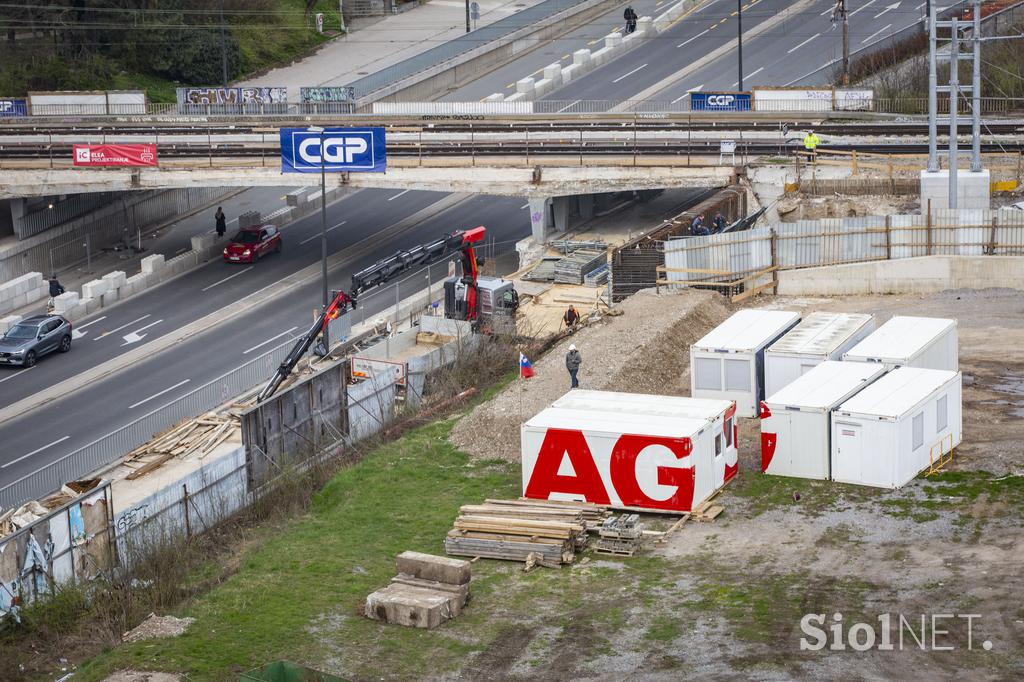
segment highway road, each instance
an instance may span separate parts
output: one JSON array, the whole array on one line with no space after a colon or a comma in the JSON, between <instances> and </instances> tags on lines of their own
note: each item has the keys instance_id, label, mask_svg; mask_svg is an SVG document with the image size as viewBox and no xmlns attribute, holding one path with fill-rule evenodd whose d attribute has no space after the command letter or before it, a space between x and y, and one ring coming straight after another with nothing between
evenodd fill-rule
<instances>
[{"instance_id":1,"label":"highway road","mask_svg":"<svg viewBox=\"0 0 1024 682\"><path fill-rule=\"evenodd\" d=\"M16 480L210 381L281 343L308 326L322 293L319 281L292 290L267 305L238 316L231 315L230 303L320 259L320 214L296 222L284 230L285 250L280 256L272 256L252 267L212 262L187 275L87 319L77 327L86 333L67 354L46 356L34 369L6 371L0 389L0 404L9 404L13 399L86 368L125 350L125 335L135 332L157 335L220 308L225 316L220 325L63 398L0 426L0 486ZM329 272L331 287L347 288L351 273L394 251L429 241L448 231L485 224L501 251L515 251L515 242L530 233L529 221L523 199L474 196L431 218L426 219L348 267ZM328 207L329 247L335 253L445 196L420 191L399 197L393 192L364 190ZM364 294L356 311L349 312L356 323L394 304L394 289L384 288L382 295ZM404 298L423 288L419 280L400 293ZM438 265L433 269L438 279L444 272Z\"/></svg>"}]
</instances>

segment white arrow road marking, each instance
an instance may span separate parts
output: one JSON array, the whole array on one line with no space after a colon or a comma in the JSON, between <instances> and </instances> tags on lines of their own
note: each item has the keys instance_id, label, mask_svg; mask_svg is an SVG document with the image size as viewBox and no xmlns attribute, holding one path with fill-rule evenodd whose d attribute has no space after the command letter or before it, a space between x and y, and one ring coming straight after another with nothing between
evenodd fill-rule
<instances>
[{"instance_id":1,"label":"white arrow road marking","mask_svg":"<svg viewBox=\"0 0 1024 682\"><path fill-rule=\"evenodd\" d=\"M703 35L708 33L710 29L705 29L705 30L677 45L677 48L681 48L690 42Z\"/></svg>"},{"instance_id":2,"label":"white arrow road marking","mask_svg":"<svg viewBox=\"0 0 1024 682\"><path fill-rule=\"evenodd\" d=\"M80 326L73 328L72 335L72 339L78 339L83 337L89 332L85 332L79 331L91 325L106 319L106 316L102 316L98 318Z\"/></svg>"},{"instance_id":3,"label":"white arrow road marking","mask_svg":"<svg viewBox=\"0 0 1024 682\"><path fill-rule=\"evenodd\" d=\"M805 45L821 35L820 32L803 41L787 51L787 54L790 54L799 49Z\"/></svg>"},{"instance_id":4,"label":"white arrow road marking","mask_svg":"<svg viewBox=\"0 0 1024 682\"><path fill-rule=\"evenodd\" d=\"M884 32L890 28L893 25L890 23L862 41L862 43L867 43L873 38Z\"/></svg>"},{"instance_id":5,"label":"white arrow road marking","mask_svg":"<svg viewBox=\"0 0 1024 682\"><path fill-rule=\"evenodd\" d=\"M875 0L869 0L869 1L857 9L850 12L848 15L852 17L855 14L861 11L869 6L874 3Z\"/></svg>"},{"instance_id":6,"label":"white arrow road marking","mask_svg":"<svg viewBox=\"0 0 1024 682\"><path fill-rule=\"evenodd\" d=\"M147 314L133 321L112 330L105 331L93 340L97 341L107 336L130 326L137 324L137 323L150 317L150 314Z\"/></svg>"},{"instance_id":7,"label":"white arrow road marking","mask_svg":"<svg viewBox=\"0 0 1024 682\"><path fill-rule=\"evenodd\" d=\"M890 5L886 6L884 10L878 14L874 16L874 20L879 18L888 12L896 10L899 6L901 2L897 2Z\"/></svg>"},{"instance_id":8,"label":"white arrow road marking","mask_svg":"<svg viewBox=\"0 0 1024 682\"><path fill-rule=\"evenodd\" d=\"M300 245L302 245L321 237L322 233L318 233L300 242ZM347 223L347 221L343 221L327 229L326 232L328 233L341 226Z\"/></svg>"},{"instance_id":9,"label":"white arrow road marking","mask_svg":"<svg viewBox=\"0 0 1024 682\"><path fill-rule=\"evenodd\" d=\"M122 347L141 340L147 335L138 333L157 325L163 321L161 319L123 336L125 342Z\"/></svg>"},{"instance_id":10,"label":"white arrow road marking","mask_svg":"<svg viewBox=\"0 0 1024 682\"><path fill-rule=\"evenodd\" d=\"M35 368L31 367L13 373L6 377L0 380L0 384L30 370Z\"/></svg>"},{"instance_id":11,"label":"white arrow road marking","mask_svg":"<svg viewBox=\"0 0 1024 682\"><path fill-rule=\"evenodd\" d=\"M649 64L645 63L638 67L623 75L618 78L613 80L612 83L617 83L622 80L644 68Z\"/></svg>"},{"instance_id":12,"label":"white arrow road marking","mask_svg":"<svg viewBox=\"0 0 1024 682\"><path fill-rule=\"evenodd\" d=\"M31 456L69 439L69 436L65 436L47 445L43 446L12 461L2 465L0 465L0 468L5 468L23 460Z\"/></svg>"},{"instance_id":13,"label":"white arrow road marking","mask_svg":"<svg viewBox=\"0 0 1024 682\"><path fill-rule=\"evenodd\" d=\"M206 291L230 280L252 269L255 266L249 266L219 281L205 287L201 291L205 292Z\"/></svg>"},{"instance_id":14,"label":"white arrow road marking","mask_svg":"<svg viewBox=\"0 0 1024 682\"><path fill-rule=\"evenodd\" d=\"M243 352L243 354L247 354L263 346L264 346L281 337L289 334L294 331L298 327L294 326L292 328L274 336L267 340L248 349Z\"/></svg>"},{"instance_id":15,"label":"white arrow road marking","mask_svg":"<svg viewBox=\"0 0 1024 682\"><path fill-rule=\"evenodd\" d=\"M134 404L130 405L129 409L134 409L134 408L169 392L185 384L189 383L190 379L186 379L164 390L157 393Z\"/></svg>"}]
</instances>

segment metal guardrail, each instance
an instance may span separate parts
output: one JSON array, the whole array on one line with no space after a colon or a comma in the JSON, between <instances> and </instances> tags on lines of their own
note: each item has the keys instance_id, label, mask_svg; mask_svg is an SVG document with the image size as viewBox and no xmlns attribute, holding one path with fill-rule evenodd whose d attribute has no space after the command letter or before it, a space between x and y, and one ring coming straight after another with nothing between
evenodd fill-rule
<instances>
[{"instance_id":1,"label":"metal guardrail","mask_svg":"<svg viewBox=\"0 0 1024 682\"><path fill-rule=\"evenodd\" d=\"M0 508L11 508L59 489L64 483L78 479L116 460L182 419L190 418L209 410L254 387L266 379L287 355L294 342L290 340L196 389L153 410L145 415L32 473L26 475L0 489Z\"/></svg>"}]
</instances>

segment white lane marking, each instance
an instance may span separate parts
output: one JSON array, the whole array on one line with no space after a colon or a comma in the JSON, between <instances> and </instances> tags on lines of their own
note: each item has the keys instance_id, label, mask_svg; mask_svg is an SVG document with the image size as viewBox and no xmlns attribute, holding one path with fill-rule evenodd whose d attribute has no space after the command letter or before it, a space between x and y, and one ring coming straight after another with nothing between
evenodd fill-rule
<instances>
[{"instance_id":1,"label":"white lane marking","mask_svg":"<svg viewBox=\"0 0 1024 682\"><path fill-rule=\"evenodd\" d=\"M697 92L701 91L705 84L701 84L693 88L687 90L683 95L676 99L671 102L673 104L678 102L681 100L686 98L690 93Z\"/></svg>"},{"instance_id":2,"label":"white lane marking","mask_svg":"<svg viewBox=\"0 0 1024 682\"><path fill-rule=\"evenodd\" d=\"M645 63L633 70L623 75L618 78L613 80L612 83L617 83L622 80L644 68L649 64Z\"/></svg>"},{"instance_id":3,"label":"white lane marking","mask_svg":"<svg viewBox=\"0 0 1024 682\"><path fill-rule=\"evenodd\" d=\"M824 16L824 15L835 11L835 7L833 6L834 7L829 7L819 14L819 16Z\"/></svg>"},{"instance_id":4,"label":"white lane marking","mask_svg":"<svg viewBox=\"0 0 1024 682\"><path fill-rule=\"evenodd\" d=\"M526 204L520 207L520 210L529 208L529 203Z\"/></svg>"},{"instance_id":5,"label":"white lane marking","mask_svg":"<svg viewBox=\"0 0 1024 682\"><path fill-rule=\"evenodd\" d=\"M120 345L125 346L137 342L147 335L139 333L164 321L161 319L123 336L125 343Z\"/></svg>"},{"instance_id":6,"label":"white lane marking","mask_svg":"<svg viewBox=\"0 0 1024 682\"><path fill-rule=\"evenodd\" d=\"M133 321L112 330L105 331L94 339L96 341L100 340L105 337L123 329L134 325L150 317L150 314L147 314Z\"/></svg>"},{"instance_id":7,"label":"white lane marking","mask_svg":"<svg viewBox=\"0 0 1024 682\"><path fill-rule=\"evenodd\" d=\"M0 466L0 468L5 468L23 460L51 447L69 439L69 436L65 436L49 444L39 448L16 459Z\"/></svg>"},{"instance_id":8,"label":"white lane marking","mask_svg":"<svg viewBox=\"0 0 1024 682\"><path fill-rule=\"evenodd\" d=\"M901 2L897 2L887 6L883 11L873 17L875 19L879 18L888 12L895 10L899 7L900 3Z\"/></svg>"},{"instance_id":9,"label":"white lane marking","mask_svg":"<svg viewBox=\"0 0 1024 682\"><path fill-rule=\"evenodd\" d=\"M799 49L805 45L821 35L820 32L803 41L787 51L787 54L790 54Z\"/></svg>"},{"instance_id":10,"label":"white lane marking","mask_svg":"<svg viewBox=\"0 0 1024 682\"><path fill-rule=\"evenodd\" d=\"M869 0L869 1L857 9L850 12L848 16L852 17L852 16L861 11L869 6L874 3L875 0Z\"/></svg>"},{"instance_id":11,"label":"white lane marking","mask_svg":"<svg viewBox=\"0 0 1024 682\"><path fill-rule=\"evenodd\" d=\"M300 242L300 246L316 239L322 237L322 233L318 233ZM328 233L341 226L346 224L348 221L341 221L341 222L327 229L326 232Z\"/></svg>"},{"instance_id":12,"label":"white lane marking","mask_svg":"<svg viewBox=\"0 0 1024 682\"><path fill-rule=\"evenodd\" d=\"M398 198L411 191L410 188L388 198L387 201L391 201Z\"/></svg>"},{"instance_id":13,"label":"white lane marking","mask_svg":"<svg viewBox=\"0 0 1024 682\"><path fill-rule=\"evenodd\" d=\"M703 35L708 33L711 29L706 29L701 32L681 43L677 45L677 49L682 47Z\"/></svg>"},{"instance_id":14,"label":"white lane marking","mask_svg":"<svg viewBox=\"0 0 1024 682\"><path fill-rule=\"evenodd\" d=\"M202 289L203 292L215 287L251 270L255 266L249 266L240 271L229 276Z\"/></svg>"},{"instance_id":15,"label":"white lane marking","mask_svg":"<svg viewBox=\"0 0 1024 682\"><path fill-rule=\"evenodd\" d=\"M130 406L129 409L134 409L134 408L169 392L191 381L189 379L185 379L177 384L155 394Z\"/></svg>"},{"instance_id":16,"label":"white lane marking","mask_svg":"<svg viewBox=\"0 0 1024 682\"><path fill-rule=\"evenodd\" d=\"M76 340L84 337L88 332L80 331L83 329L102 320L106 319L106 316L102 316L90 322L77 327L73 327L72 334L72 338Z\"/></svg>"},{"instance_id":17,"label":"white lane marking","mask_svg":"<svg viewBox=\"0 0 1024 682\"><path fill-rule=\"evenodd\" d=\"M581 101L579 98L568 105L558 110L556 113L560 113L572 107Z\"/></svg>"},{"instance_id":18,"label":"white lane marking","mask_svg":"<svg viewBox=\"0 0 1024 682\"><path fill-rule=\"evenodd\" d=\"M102 316L85 324L80 325L75 328L77 329L83 329L103 320L106 319L106 316Z\"/></svg>"},{"instance_id":19,"label":"white lane marking","mask_svg":"<svg viewBox=\"0 0 1024 682\"><path fill-rule=\"evenodd\" d=\"M281 337L289 334L294 331L298 327L294 326L292 328L274 336L267 340L248 349L242 352L243 354L247 354L259 348L264 346Z\"/></svg>"},{"instance_id":20,"label":"white lane marking","mask_svg":"<svg viewBox=\"0 0 1024 682\"><path fill-rule=\"evenodd\" d=\"M919 10L927 4L926 2L921 2L921 3L917 5L914 9L917 10Z\"/></svg>"},{"instance_id":21,"label":"white lane marking","mask_svg":"<svg viewBox=\"0 0 1024 682\"><path fill-rule=\"evenodd\" d=\"M747 79L751 78L761 72L766 67L760 67L754 71L745 75L746 80ZM731 86L734 88L738 87L738 81Z\"/></svg>"},{"instance_id":22,"label":"white lane marking","mask_svg":"<svg viewBox=\"0 0 1024 682\"><path fill-rule=\"evenodd\" d=\"M30 370L35 368L30 366L30 368L26 368L19 371L15 372L4 378L0 380L0 384Z\"/></svg>"},{"instance_id":23,"label":"white lane marking","mask_svg":"<svg viewBox=\"0 0 1024 682\"><path fill-rule=\"evenodd\" d=\"M875 37L889 29L892 25L891 23L880 29L870 36L862 41L862 43L866 43Z\"/></svg>"}]
</instances>

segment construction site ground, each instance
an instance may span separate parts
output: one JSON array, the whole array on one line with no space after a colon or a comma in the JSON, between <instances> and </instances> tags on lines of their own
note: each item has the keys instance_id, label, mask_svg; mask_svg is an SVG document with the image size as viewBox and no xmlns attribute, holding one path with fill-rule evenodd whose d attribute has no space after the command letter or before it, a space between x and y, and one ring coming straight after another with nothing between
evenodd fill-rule
<instances>
[{"instance_id":1,"label":"construction site ground","mask_svg":"<svg viewBox=\"0 0 1024 682\"><path fill-rule=\"evenodd\" d=\"M472 600L462 616L431 632L383 625L360 616L363 599L393 576L395 555L405 550L439 553L460 505L520 494L518 426L569 388L562 357L570 341L581 347L583 387L684 395L688 392L688 346L731 312L731 307L712 293L640 294L622 304L623 315L600 318L535 359L536 377L526 381L511 378L463 413L410 432L337 475L317 496L311 512L282 526L260 529L220 584L173 615L197 618L186 633L171 640L121 645L80 666L76 679L101 679L118 670L154 670L183 674L189 679L224 679L281 657L356 680L651 679L709 678L944 679L966 674L972 679L1011 679L1024 666L1024 577L1019 569L1024 543L1020 511L1024 498L1024 359L1024 297L1016 290L951 291L930 295L787 299L760 296L747 304L789 309L874 312L883 320L893 314L948 316L959 320L961 369L964 373L964 440L949 471L894 491L760 475L757 420L741 420L740 473L714 501L726 509L713 523L686 523L667 540L630 557L605 558L588 552L571 567L523 572L520 564L483 560L473 564ZM800 620L807 613L842 614L844 635L858 621L880 628L878 616L905 617L919 635L922 616L929 625L923 651L905 630L902 648L894 632L893 651L800 650ZM973 614L970 650L963 618L939 617L936 644L953 650L932 650L932 614ZM664 529L675 519L645 515L649 529Z\"/></svg>"}]
</instances>

